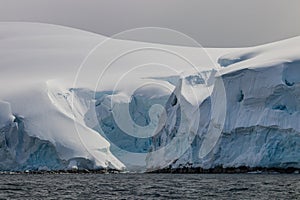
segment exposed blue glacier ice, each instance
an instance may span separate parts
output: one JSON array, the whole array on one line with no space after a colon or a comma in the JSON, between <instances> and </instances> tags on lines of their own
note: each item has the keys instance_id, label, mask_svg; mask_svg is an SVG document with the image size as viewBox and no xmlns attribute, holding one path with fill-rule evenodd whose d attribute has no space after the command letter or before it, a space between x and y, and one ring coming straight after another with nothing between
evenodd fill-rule
<instances>
[{"instance_id":1,"label":"exposed blue glacier ice","mask_svg":"<svg viewBox=\"0 0 300 200\"><path fill-rule=\"evenodd\" d=\"M63 166L68 162L61 160L58 155L54 146L48 141L44 141L37 138L28 136L24 122L21 117L15 116L14 121L9 122L7 125L0 129L0 135L1 141L0 152L1 158L0 169L2 170L9 171L13 170L14 171L33 170L46 169L56 170L64 168Z\"/></svg>"},{"instance_id":2,"label":"exposed blue glacier ice","mask_svg":"<svg viewBox=\"0 0 300 200\"><path fill-rule=\"evenodd\" d=\"M223 97L226 104L226 116L224 125L221 135L213 149L204 157L199 157L199 152L205 138L209 136L208 129L210 123L212 123L210 118L211 108L211 96L206 99L199 107L201 114L199 128L190 148L178 159L174 160L169 166L176 168L185 166L190 167L212 168L221 166L224 167L238 167L242 166L253 167L279 168L300 167L300 126L299 122L300 116L300 86L298 78L300 66L298 61L286 62L272 66L260 68L249 69L245 68L221 75L227 95ZM156 149L166 145L166 141L170 140L175 137L178 133L165 131L169 124L163 130L162 138L168 138L163 141L160 139L155 139L153 143L153 148ZM160 162L156 162L155 154L148 158L148 167L150 170L160 168ZM167 114L169 118L176 118L176 115L172 114L176 110L168 110ZM213 93L219 93L218 88L214 88ZM286 85L286 81L294 83ZM169 100L169 108L173 105ZM177 129L175 124L171 128Z\"/></svg>"}]
</instances>

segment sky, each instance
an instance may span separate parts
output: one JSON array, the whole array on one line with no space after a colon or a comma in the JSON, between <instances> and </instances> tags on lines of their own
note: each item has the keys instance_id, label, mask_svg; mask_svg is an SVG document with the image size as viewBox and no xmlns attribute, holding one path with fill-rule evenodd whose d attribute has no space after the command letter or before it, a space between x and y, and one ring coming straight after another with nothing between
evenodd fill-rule
<instances>
[{"instance_id":1,"label":"sky","mask_svg":"<svg viewBox=\"0 0 300 200\"><path fill-rule=\"evenodd\" d=\"M173 29L181 32L191 37L205 47L238 47L253 46L296 36L300 35L300 0L0 0L0 21L17 21L40 22L62 25L85 30L105 35L110 36L129 29L144 27L160 27ZM171 37L162 39L148 36L139 35L129 39L176 44L180 44L180 41Z\"/></svg>"}]
</instances>

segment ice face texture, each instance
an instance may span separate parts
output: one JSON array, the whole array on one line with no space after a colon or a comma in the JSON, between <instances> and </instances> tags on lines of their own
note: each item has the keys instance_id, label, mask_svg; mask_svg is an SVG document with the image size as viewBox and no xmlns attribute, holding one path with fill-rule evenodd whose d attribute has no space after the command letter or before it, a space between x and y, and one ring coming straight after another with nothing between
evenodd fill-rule
<instances>
[{"instance_id":1,"label":"ice face texture","mask_svg":"<svg viewBox=\"0 0 300 200\"><path fill-rule=\"evenodd\" d=\"M219 78L222 78L226 93L223 97L226 104L226 116L220 137L214 148L205 156L198 156L204 139L209 133L208 127L212 122L210 117L212 101L212 96L221 92L218 88L214 88L213 93L198 107L202 114L199 124L199 128L196 136L189 149L178 159L172 160L167 167L193 167L212 168L221 166L226 167L237 167L244 166L251 167L284 168L291 167L300 168L300 160L299 155L300 151L299 116L300 85L299 79L300 73L299 50L299 38L294 38L258 47L244 49L221 57L217 60L223 68L220 72ZM173 138L175 133L171 131L176 125L170 127L166 126L163 132L163 136L153 143L154 148L159 148L167 143L167 141ZM158 158L154 155L148 158L148 169L160 169L162 155ZM176 120L176 115L172 114L179 108L174 107L167 112L169 120ZM182 94L186 91L180 91L177 96L188 98L190 97ZM167 106L172 108L172 104ZM174 149L175 156L176 149Z\"/></svg>"}]
</instances>

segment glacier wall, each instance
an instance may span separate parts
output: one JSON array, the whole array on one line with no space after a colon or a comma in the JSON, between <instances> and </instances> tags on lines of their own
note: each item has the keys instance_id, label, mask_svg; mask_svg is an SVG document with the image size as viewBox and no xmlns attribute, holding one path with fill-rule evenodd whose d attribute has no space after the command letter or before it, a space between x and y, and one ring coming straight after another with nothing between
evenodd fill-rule
<instances>
[{"instance_id":1,"label":"glacier wall","mask_svg":"<svg viewBox=\"0 0 300 200\"><path fill-rule=\"evenodd\" d=\"M21 116L14 116L13 120L7 120L6 124L0 128L0 169L6 171L12 171L35 170L49 170L47 169L56 170L66 168L68 163L67 161L60 159L54 146L48 141L42 140L38 138L29 136L26 132L26 127L23 120Z\"/></svg>"},{"instance_id":2,"label":"glacier wall","mask_svg":"<svg viewBox=\"0 0 300 200\"><path fill-rule=\"evenodd\" d=\"M126 169L134 171L158 169L168 167L180 167L184 166L210 168L221 165L226 166L299 167L299 126L300 37L293 38L255 47L235 49L205 49L204 54L200 48L179 47L120 40L113 40L112 44L103 49L103 56L94 56L87 64L85 70L77 69L93 47L109 38L95 34L53 25L13 22L15 23L0 23L0 32L4 34L0 41L0 54L4 59L0 60L0 78L2 82L0 92L0 170L75 169L80 168L97 169L101 168ZM159 51L142 51L148 54L132 54L121 62L116 62L116 67L111 67L97 92L92 91L100 71L105 72L106 62L130 48L142 49L146 46L152 47L167 48L181 56L171 57ZM121 82L119 88L113 92L118 75L122 76L131 70L132 66L144 65L149 62L154 64L153 68L139 69ZM200 72L196 74L178 57L182 56L191 59ZM162 70L160 61L167 61L169 68ZM136 88L140 88L140 92L129 94ZM163 84L166 90L158 90ZM74 79L81 80L74 84ZM212 67L218 62L220 66ZM150 85L144 86L149 81ZM167 94L162 91L168 90Z\"/></svg>"},{"instance_id":3,"label":"glacier wall","mask_svg":"<svg viewBox=\"0 0 300 200\"><path fill-rule=\"evenodd\" d=\"M83 99L72 97L72 91L62 89L48 83L38 87L38 92L34 93L30 90L28 93L32 100L27 103L32 103L35 107L28 109L28 107L14 104L14 101L9 102L0 101L0 171L7 171L42 170L61 170L84 169L101 169L105 168L122 170L125 166L113 156L109 150L109 143L95 131L85 126L82 114L84 114L92 99L88 95ZM16 110L25 115L16 114Z\"/></svg>"},{"instance_id":4,"label":"glacier wall","mask_svg":"<svg viewBox=\"0 0 300 200\"><path fill-rule=\"evenodd\" d=\"M156 128L156 124L152 124L154 118L149 111L153 105L164 107L170 95L165 95L149 98L149 96L135 93L123 99L124 94L120 94L109 91L96 92L94 91L83 89L71 89L73 91L81 102L88 101L92 102L82 117L85 124L89 127L96 131L110 143L110 150L114 156L118 159L125 165L127 170L140 172L145 170L145 159L147 154L150 150L152 141L151 137L146 135L142 136L145 133L149 133ZM117 113L121 118L116 117ZM158 114L155 110L153 114ZM127 114L123 113L128 110ZM125 124L129 127L124 127Z\"/></svg>"},{"instance_id":5,"label":"glacier wall","mask_svg":"<svg viewBox=\"0 0 300 200\"><path fill-rule=\"evenodd\" d=\"M132 95L129 101L125 101L120 98L114 98L119 95L109 91L95 92L85 89L78 89L62 90L48 84L48 95L61 112L67 115L75 115L78 123L86 125L96 131L110 143L110 152L130 170L142 169L145 164L148 170L162 169L169 166L176 168L185 166L192 167L212 168L217 166L230 167L248 166L253 167L275 167L284 168L291 167L300 168L300 127L299 122L300 80L297 76L299 61L294 61L256 68L245 68L223 73L217 73L213 70L191 75L187 74L177 80L177 86L172 94L153 98L139 94ZM52 170L78 168L95 169L95 162L90 158L71 156L67 159L60 154L61 148L49 140L27 133L26 122L22 116L13 115L9 103L1 102L0 128L1 138L0 154L1 159L0 170L29 170L47 169ZM116 103L119 107L123 105L128 106L129 116L136 125L147 128L151 122L151 106L159 104L165 108L166 113L164 124L153 137L134 137L123 130L115 120L114 111ZM211 133L217 130L218 126L221 132L212 149L203 156L201 149L204 145L205 139L209 138ZM221 79L224 91L215 85ZM73 102L68 101L68 97L74 95ZM217 116L224 116L224 120L214 118ZM143 156L140 157L130 157L134 154ZM211 109L220 108L222 105L225 109ZM71 108L72 102L75 107ZM222 111L226 113L217 113ZM159 117L163 116L161 112Z\"/></svg>"},{"instance_id":6,"label":"glacier wall","mask_svg":"<svg viewBox=\"0 0 300 200\"><path fill-rule=\"evenodd\" d=\"M220 166L227 167L237 167L241 166L256 167L273 167L284 168L291 167L300 168L300 128L299 124L300 114L300 80L299 76L300 72L300 62L296 60L273 63L257 68L244 68L230 71L216 76L216 79L222 79L226 95L223 95L226 109L226 113L224 122L220 136L211 151L203 156L200 152L206 137L210 137L209 128L211 123L214 123L211 116L213 104L216 102L214 98L220 93L220 87L214 87L212 94L199 104L199 109L201 113L197 133L191 145L183 155L179 158L174 160L163 167L193 167L212 168ZM171 140L179 134L175 123L164 126L161 137L153 139L153 149L157 149L168 144L167 140ZM149 170L161 169L161 159L154 154L150 153L147 162ZM178 121L178 108L173 106L169 101L167 112L168 120ZM174 98L175 95L183 98L182 91L173 95L170 99ZM228 60L223 61L226 65L226 70L230 63L228 58ZM163 157L169 152L165 152L159 156ZM178 145L178 149L183 148Z\"/></svg>"}]
</instances>

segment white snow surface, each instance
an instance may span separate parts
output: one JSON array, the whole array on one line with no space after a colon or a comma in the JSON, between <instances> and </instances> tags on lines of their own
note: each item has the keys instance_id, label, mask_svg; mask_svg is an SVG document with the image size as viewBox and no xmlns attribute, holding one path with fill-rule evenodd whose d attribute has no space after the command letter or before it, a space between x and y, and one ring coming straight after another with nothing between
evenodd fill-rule
<instances>
[{"instance_id":1,"label":"white snow surface","mask_svg":"<svg viewBox=\"0 0 300 200\"><path fill-rule=\"evenodd\" d=\"M275 155L278 163L291 163L298 168L300 161L295 159L299 150L299 106L300 92L298 86L300 82L300 37L290 39L256 47L236 49L206 49L191 47L183 47L113 39L80 30L54 25L34 23L0 22L0 29L0 158L0 170L49 169L107 168L136 170L161 168L173 163L174 167L191 163L195 166L208 167L219 165L232 166L247 165L252 166L267 165L274 162L266 159L266 149L254 143L268 146L270 138L263 135L276 128L273 139L288 147ZM216 131L218 127L222 127L222 135L220 140L216 140L213 147L205 146L210 150L204 158L200 156L202 138L205 134ZM178 116L178 107L171 107L171 99L176 94L182 110L181 119L185 125L181 126L174 140L172 135ZM204 101L212 96L218 98L224 98L227 110L216 105L219 101L211 103L216 110L212 114ZM208 117L203 120L197 113L199 107L207 112ZM121 131L117 129L118 121L129 117ZM156 126L152 133L158 135L147 140L152 131L142 131ZM178 144L167 148L160 148L173 140ZM294 149L289 149L286 140L295 142ZM220 90L217 81L222 79L224 91ZM140 141L127 136L143 136ZM148 153L150 147L160 151ZM131 127L125 127L127 124L138 123ZM162 106L150 108L153 103ZM127 131L126 136L120 136L121 132ZM189 140L200 138L198 143ZM236 149L233 145L245 145ZM250 139L242 138L245 133ZM165 107L165 111L157 111ZM243 130L240 135L237 130ZM27 135L20 138L20 134ZM251 147L247 145L250 140ZM16 145L13 144L17 137Z\"/></svg>"}]
</instances>

